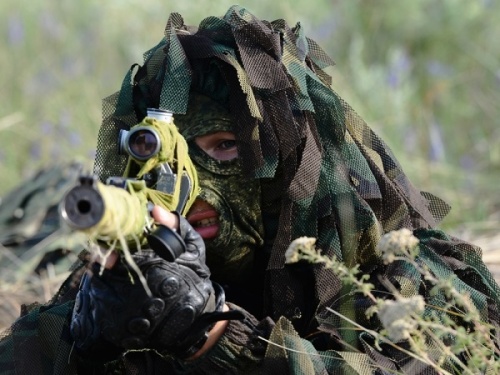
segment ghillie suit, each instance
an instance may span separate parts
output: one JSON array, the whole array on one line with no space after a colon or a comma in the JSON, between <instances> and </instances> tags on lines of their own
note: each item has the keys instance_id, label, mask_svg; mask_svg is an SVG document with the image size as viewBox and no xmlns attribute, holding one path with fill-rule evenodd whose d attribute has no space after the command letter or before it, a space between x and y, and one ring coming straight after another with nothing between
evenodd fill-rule
<instances>
[{"instance_id":1,"label":"ghillie suit","mask_svg":"<svg viewBox=\"0 0 500 375\"><path fill-rule=\"evenodd\" d=\"M498 326L500 304L498 287L482 261L479 249L433 229L449 210L446 204L429 193L420 192L410 182L387 146L331 87L331 79L323 69L334 63L314 41L305 36L299 24L291 29L283 19L271 22L259 20L242 7L234 6L222 17L208 17L197 27L185 26L181 15L171 14L162 41L146 53L144 65L132 67L119 92L104 100L104 119L99 135L95 170L102 180L123 173L128 159L117 152L118 130L130 128L144 117L148 107L168 109L174 113L175 122L190 145L191 156L200 173L201 196L218 209L217 192L227 186L235 205L250 207L256 216L240 224L237 236L248 238L243 249L251 257L241 274L254 274L251 278L239 279L216 267L221 258L217 252L224 243L207 243L208 264L215 280L222 280L227 289L228 301L235 302L248 312L246 321L231 322L225 335L207 356L193 363L179 362L169 357L153 360L144 353L134 353L119 362L123 373L147 373L174 365L179 370L200 373L351 373L410 371L418 367L421 373L434 373L432 369L390 347L375 348L373 336L365 332L357 332L329 312L331 308L371 329L381 328L377 318L367 319L364 313L371 303L343 285L335 274L319 265L303 264L285 265L285 253L291 241L302 236L315 237L323 254L345 262L349 267L359 264L362 272L372 276L371 281L382 295L386 289L380 280L387 280L406 296L421 294L427 299L429 312L445 305L445 295L431 296L429 285L413 267L403 262L385 265L375 247L384 233L408 227L420 241L419 262L427 265L438 278L451 278L455 289L470 295L485 321ZM193 138L219 130L235 132L240 159L228 163L211 160L196 147ZM246 181L252 193L238 198L238 181ZM221 216L230 223L238 221L237 215ZM54 302L65 300L63 292ZM0 365L7 352L0 352ZM268 345L259 336L269 339L272 343Z\"/></svg>"}]
</instances>

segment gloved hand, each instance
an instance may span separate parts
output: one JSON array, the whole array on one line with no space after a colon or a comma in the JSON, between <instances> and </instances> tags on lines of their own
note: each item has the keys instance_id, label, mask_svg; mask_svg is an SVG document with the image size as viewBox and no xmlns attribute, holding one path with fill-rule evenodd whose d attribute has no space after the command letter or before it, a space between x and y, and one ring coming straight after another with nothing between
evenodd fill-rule
<instances>
[{"instance_id":1,"label":"gloved hand","mask_svg":"<svg viewBox=\"0 0 500 375\"><path fill-rule=\"evenodd\" d=\"M226 300L221 287L211 282L209 270L205 263L205 247L202 239L199 235L184 218L179 217L179 234L185 245L185 250L172 262L160 258L154 251L145 250L132 256L143 274L153 295L149 297L136 274L122 262L99 275L99 264L93 264L93 273L88 273L83 277L77 297L71 323L71 331L77 348L83 352L111 344L118 348L128 349L151 348L160 351L167 351L182 357L188 357L196 352L205 342L207 333L216 321L239 317L221 311ZM162 230L171 230L163 226ZM174 232L170 233L178 238Z\"/></svg>"}]
</instances>

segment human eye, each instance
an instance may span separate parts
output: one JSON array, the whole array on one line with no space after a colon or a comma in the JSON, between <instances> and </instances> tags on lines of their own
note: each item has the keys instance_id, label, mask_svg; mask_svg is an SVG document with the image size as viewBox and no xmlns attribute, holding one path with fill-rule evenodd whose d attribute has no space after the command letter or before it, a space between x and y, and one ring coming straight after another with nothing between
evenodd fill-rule
<instances>
[{"instance_id":1,"label":"human eye","mask_svg":"<svg viewBox=\"0 0 500 375\"><path fill-rule=\"evenodd\" d=\"M230 132L218 132L200 136L195 138L195 143L207 154L211 157L217 160L225 161L234 159L238 157L237 143L235 137L234 133Z\"/></svg>"},{"instance_id":2,"label":"human eye","mask_svg":"<svg viewBox=\"0 0 500 375\"><path fill-rule=\"evenodd\" d=\"M236 148L236 140L234 139L226 139L228 140L224 140L220 141L216 149L228 151L234 148Z\"/></svg>"}]
</instances>

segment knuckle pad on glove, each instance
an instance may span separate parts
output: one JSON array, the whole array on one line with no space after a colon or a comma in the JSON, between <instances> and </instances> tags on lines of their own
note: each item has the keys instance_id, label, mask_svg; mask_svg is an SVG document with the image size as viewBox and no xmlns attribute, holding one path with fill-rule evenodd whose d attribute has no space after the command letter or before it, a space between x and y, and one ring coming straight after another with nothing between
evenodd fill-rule
<instances>
[{"instance_id":1,"label":"knuckle pad on glove","mask_svg":"<svg viewBox=\"0 0 500 375\"><path fill-rule=\"evenodd\" d=\"M71 332L78 348L84 351L100 340L104 340L122 348L129 349L148 347L161 349L173 345L201 314L206 311L207 306L213 309L213 304L207 302L213 298L214 289L204 271L204 265L198 261L167 262L150 252L146 255L134 255L135 259L144 276L153 295L149 297L135 274L132 285L129 273L119 267L115 270L105 270L103 275L85 275L82 281L73 313L71 324Z\"/></svg>"}]
</instances>

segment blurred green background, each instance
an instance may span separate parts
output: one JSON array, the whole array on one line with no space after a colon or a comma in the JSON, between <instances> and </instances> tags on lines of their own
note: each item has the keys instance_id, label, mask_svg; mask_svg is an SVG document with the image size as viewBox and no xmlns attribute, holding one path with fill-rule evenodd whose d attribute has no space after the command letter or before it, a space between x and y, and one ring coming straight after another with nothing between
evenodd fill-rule
<instances>
[{"instance_id":1,"label":"blurred green background","mask_svg":"<svg viewBox=\"0 0 500 375\"><path fill-rule=\"evenodd\" d=\"M404 0L360 0L272 1L254 0L243 4L261 19L285 18L291 25L300 21L307 34L321 44L338 64L331 70L334 87L389 144L416 185L445 199L454 207L442 227L459 233L464 228L479 232L497 229L500 222L500 126L500 50L497 39L500 34L500 1L489 0ZM160 41L170 11L180 12L188 24L197 24L206 15L222 15L233 2L224 0L172 1L130 0L84 1L62 0L3 0L0 4L1 81L0 106L0 197L13 188L41 166L76 157L83 159L91 166L101 115L101 99L118 90L125 73L133 63L142 63L142 53Z\"/></svg>"}]
</instances>

